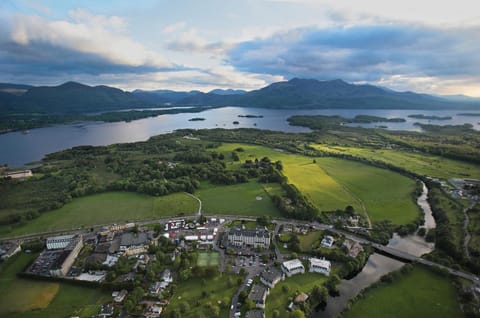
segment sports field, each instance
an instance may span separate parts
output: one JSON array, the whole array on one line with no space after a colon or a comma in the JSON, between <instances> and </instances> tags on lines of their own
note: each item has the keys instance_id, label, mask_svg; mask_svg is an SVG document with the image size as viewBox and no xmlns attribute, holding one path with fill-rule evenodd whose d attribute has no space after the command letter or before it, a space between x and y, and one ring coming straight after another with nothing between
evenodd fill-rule
<instances>
[{"instance_id":1,"label":"sports field","mask_svg":"<svg viewBox=\"0 0 480 318\"><path fill-rule=\"evenodd\" d=\"M344 316L346 318L361 318L359 317L380 318L388 317L395 318L426 317L445 318L457 317L460 318L464 316L457 301L457 296L454 288L448 277L444 277L419 267L390 284L379 287L367 292L364 298L358 300Z\"/></svg>"},{"instance_id":2,"label":"sports field","mask_svg":"<svg viewBox=\"0 0 480 318\"><path fill-rule=\"evenodd\" d=\"M198 208L198 202L193 198L185 194L181 193L158 197L126 192L110 192L108 193L96 194L76 199L57 210L46 212L39 217L22 226L17 227L10 230L8 226L4 226L0 227L0 235L8 236L57 230L78 228L83 226L87 227L96 224L104 224L133 221L158 217L177 215L181 213L192 214L196 212Z\"/></svg>"},{"instance_id":3,"label":"sports field","mask_svg":"<svg viewBox=\"0 0 480 318\"><path fill-rule=\"evenodd\" d=\"M352 161L336 158L312 158L294 154L289 154L262 146L238 144L224 144L216 150L227 155L240 146L244 151L238 153L241 163L248 159L252 160L256 158L260 159L266 156L275 161L280 160L283 164L283 172L288 178L289 182L293 184L321 211L330 211L338 209L344 209L347 205L351 205L360 213L366 211L372 221L389 220L396 224L405 224L415 220L418 215L419 211L411 195L415 188L415 181L395 172Z\"/></svg>"},{"instance_id":4,"label":"sports field","mask_svg":"<svg viewBox=\"0 0 480 318\"><path fill-rule=\"evenodd\" d=\"M263 185L255 181L251 181L246 183L231 185L212 185L208 183L202 183L200 188L194 194L202 200L202 209L205 214L243 215L248 216L255 216L268 215L279 218L281 214L273 204ZM270 189L274 189L272 186Z\"/></svg>"},{"instance_id":5,"label":"sports field","mask_svg":"<svg viewBox=\"0 0 480 318\"><path fill-rule=\"evenodd\" d=\"M317 144L311 146L319 150L340 154L347 154L371 160L377 160L400 167L418 174L423 175L441 178L469 178L480 179L480 170L477 165L432 155L421 154L413 152L409 152L401 150L361 148L351 147L332 146Z\"/></svg>"},{"instance_id":6,"label":"sports field","mask_svg":"<svg viewBox=\"0 0 480 318\"><path fill-rule=\"evenodd\" d=\"M215 252L209 252L211 253L205 252L203 252L198 254L197 265L200 266L206 266L210 267L211 266L218 266L220 261L220 257L219 253Z\"/></svg>"}]
</instances>

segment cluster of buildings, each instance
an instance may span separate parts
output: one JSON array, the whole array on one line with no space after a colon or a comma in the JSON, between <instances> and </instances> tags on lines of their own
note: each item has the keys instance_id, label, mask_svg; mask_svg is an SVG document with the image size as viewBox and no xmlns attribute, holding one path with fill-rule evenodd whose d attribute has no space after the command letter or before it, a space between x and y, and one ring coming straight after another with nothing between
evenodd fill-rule
<instances>
[{"instance_id":1,"label":"cluster of buildings","mask_svg":"<svg viewBox=\"0 0 480 318\"><path fill-rule=\"evenodd\" d=\"M21 242L16 240L12 240L14 241L6 241L1 243L0 248L0 258L3 262L4 261L21 251Z\"/></svg>"},{"instance_id":2,"label":"cluster of buildings","mask_svg":"<svg viewBox=\"0 0 480 318\"><path fill-rule=\"evenodd\" d=\"M259 247L264 248L268 248L271 243L271 239L270 232L264 228L248 229L240 227L234 227L229 230L227 234L227 238L229 246L240 248L257 248Z\"/></svg>"},{"instance_id":3,"label":"cluster of buildings","mask_svg":"<svg viewBox=\"0 0 480 318\"><path fill-rule=\"evenodd\" d=\"M33 175L31 170L22 170L20 171L16 171L6 172L3 177L6 179L14 179L23 180L29 177L32 177Z\"/></svg>"}]
</instances>

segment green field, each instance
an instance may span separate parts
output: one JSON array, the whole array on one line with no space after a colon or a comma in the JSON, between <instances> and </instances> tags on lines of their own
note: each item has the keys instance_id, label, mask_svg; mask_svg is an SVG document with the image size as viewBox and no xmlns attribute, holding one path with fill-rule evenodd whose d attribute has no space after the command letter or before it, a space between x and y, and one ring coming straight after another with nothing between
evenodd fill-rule
<instances>
[{"instance_id":1,"label":"green field","mask_svg":"<svg viewBox=\"0 0 480 318\"><path fill-rule=\"evenodd\" d=\"M443 318L464 317L457 300L457 296L454 288L448 278L439 275L425 269L417 267L413 271L409 273L390 284L379 287L367 292L364 297L353 304L351 308L344 316L346 318L358 318L362 317L377 318L382 318L386 317L393 318L428 317Z\"/></svg>"},{"instance_id":2,"label":"green field","mask_svg":"<svg viewBox=\"0 0 480 318\"><path fill-rule=\"evenodd\" d=\"M411 195L415 188L415 181L395 172L352 161L335 158L315 158L316 164L312 158L294 154L289 154L261 146L238 144L224 144L216 150L227 155L240 146L245 152L238 152L241 161L259 159L266 156L274 161L281 160L283 164L283 172L288 178L289 182L293 184L321 211L330 211L344 208L348 205L352 205L359 213L367 212L372 221L389 220L396 224L406 224L416 219L419 211Z\"/></svg>"},{"instance_id":3,"label":"green field","mask_svg":"<svg viewBox=\"0 0 480 318\"><path fill-rule=\"evenodd\" d=\"M443 178L459 178L464 177L480 179L480 170L477 165L432 155L422 154L402 150L382 149L361 148L351 147L331 146L318 144L311 146L319 150L340 154L346 154L371 160L377 160L400 167L418 174L434 177Z\"/></svg>"},{"instance_id":4,"label":"green field","mask_svg":"<svg viewBox=\"0 0 480 318\"><path fill-rule=\"evenodd\" d=\"M255 181L239 184L222 186L218 186L207 183L202 183L201 188L194 193L202 200L202 209L204 213L209 214L241 215L254 216L269 215L275 217L282 216L273 204L269 196L261 184ZM257 197L261 197L261 200L257 200Z\"/></svg>"},{"instance_id":5,"label":"green field","mask_svg":"<svg viewBox=\"0 0 480 318\"><path fill-rule=\"evenodd\" d=\"M241 276L224 274L211 279L207 282L203 279L194 278L184 282L180 282L165 312L162 316L169 317L172 311L178 311L182 318L206 318L215 316L207 305L210 305L219 309L219 313L218 317L228 317L231 301L235 292L238 288L237 279ZM182 305L188 307L184 313L179 312Z\"/></svg>"},{"instance_id":6,"label":"green field","mask_svg":"<svg viewBox=\"0 0 480 318\"><path fill-rule=\"evenodd\" d=\"M202 253L198 253L197 265L200 266L218 266L220 261L220 257L219 253L215 252L209 252L211 253L205 252L200 252Z\"/></svg>"},{"instance_id":7,"label":"green field","mask_svg":"<svg viewBox=\"0 0 480 318\"><path fill-rule=\"evenodd\" d=\"M298 274L288 278L278 283L274 288L270 290L270 293L267 297L266 302L265 313L267 318L272 318L274 309L280 311L280 318L288 318L290 313L287 308L289 304L289 298L298 292L298 293L302 292L309 293L315 285L321 286L327 279L327 276L316 273L307 273L303 274ZM283 290L283 286L288 286L288 293Z\"/></svg>"},{"instance_id":8,"label":"green field","mask_svg":"<svg viewBox=\"0 0 480 318\"><path fill-rule=\"evenodd\" d=\"M110 192L100 194L92 195L76 199L59 209L44 213L39 217L22 226L11 229L7 226L0 227L0 235L9 236L25 234L76 228L98 224L105 224L117 222L123 222L175 215L182 213L191 214L197 211L198 207L198 202L193 198L185 194L181 193L158 197L126 192Z\"/></svg>"},{"instance_id":9,"label":"green field","mask_svg":"<svg viewBox=\"0 0 480 318\"><path fill-rule=\"evenodd\" d=\"M101 303L110 299L109 294L97 289L88 288L50 282L22 279L16 277L17 272L21 271L32 260L35 255L22 253L14 258L1 268L0 275L0 317L19 317L23 318L32 317L65 317L72 316L89 317L94 314L98 313L99 306Z\"/></svg>"},{"instance_id":10,"label":"green field","mask_svg":"<svg viewBox=\"0 0 480 318\"><path fill-rule=\"evenodd\" d=\"M321 240L324 235L324 231L312 231L305 235L299 235L298 238L300 242L299 247L300 245L300 250L303 252L310 252L312 249L312 245L316 242L320 240Z\"/></svg>"}]
</instances>

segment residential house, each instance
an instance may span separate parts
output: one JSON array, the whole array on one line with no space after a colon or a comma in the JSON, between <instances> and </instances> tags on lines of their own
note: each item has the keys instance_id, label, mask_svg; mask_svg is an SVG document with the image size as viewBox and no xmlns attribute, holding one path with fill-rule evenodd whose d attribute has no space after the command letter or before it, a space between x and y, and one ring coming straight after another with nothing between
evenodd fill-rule
<instances>
[{"instance_id":1,"label":"residential house","mask_svg":"<svg viewBox=\"0 0 480 318\"><path fill-rule=\"evenodd\" d=\"M305 269L302 263L299 259L294 259L292 260L286 261L282 263L281 267L286 276L289 277L296 274L305 272Z\"/></svg>"}]
</instances>

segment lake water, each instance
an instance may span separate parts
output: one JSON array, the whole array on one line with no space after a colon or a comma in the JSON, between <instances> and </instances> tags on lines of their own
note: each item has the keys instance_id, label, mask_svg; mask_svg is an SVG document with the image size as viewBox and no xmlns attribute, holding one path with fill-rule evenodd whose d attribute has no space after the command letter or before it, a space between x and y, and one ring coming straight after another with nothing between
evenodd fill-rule
<instances>
[{"instance_id":1,"label":"lake water","mask_svg":"<svg viewBox=\"0 0 480 318\"><path fill-rule=\"evenodd\" d=\"M359 114L372 115L390 118L395 117L405 118L407 121L403 123L386 123L364 124L360 126L373 127L384 124L388 129L405 130L420 130L412 124L418 122L440 124L456 124L471 123L475 129L480 130L479 117L456 116L460 111L429 111L357 109L297 110L280 110L253 108L231 107L222 108L209 109L199 113L185 113L164 115L127 122L106 123L100 122L89 122L32 129L29 134L14 132L0 135L0 164L7 164L12 167L39 160L49 153L81 145L106 145L115 143L144 141L152 136L171 132L177 129L191 128L195 129L212 128L223 128L227 129L240 128L255 128L289 132L309 132L308 128L291 126L285 120L292 115L338 115L349 118ZM438 121L420 120L406 117L411 114L418 114L444 116L453 116L452 120ZM238 115L248 115L263 115L263 118L239 118ZM204 117L205 121L187 121L194 117ZM238 121L237 125L232 123Z\"/></svg>"}]
</instances>

